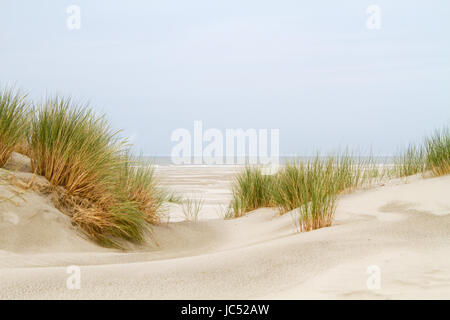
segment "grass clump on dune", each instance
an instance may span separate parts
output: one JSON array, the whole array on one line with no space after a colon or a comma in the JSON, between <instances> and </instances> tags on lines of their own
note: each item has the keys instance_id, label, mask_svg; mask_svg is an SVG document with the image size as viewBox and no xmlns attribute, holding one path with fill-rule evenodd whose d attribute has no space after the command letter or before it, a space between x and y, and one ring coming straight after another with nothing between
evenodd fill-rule
<instances>
[{"instance_id":1,"label":"grass clump on dune","mask_svg":"<svg viewBox=\"0 0 450 320\"><path fill-rule=\"evenodd\" d=\"M331 224L334 213L337 187L336 174L333 167L333 160L323 160L319 158L303 162L288 164L278 173L276 191L274 197L281 214L290 211L295 210L293 213L294 221L297 231L306 231L328 226Z\"/></svg>"},{"instance_id":2,"label":"grass clump on dune","mask_svg":"<svg viewBox=\"0 0 450 320\"><path fill-rule=\"evenodd\" d=\"M186 221L197 222L198 220L199 214L202 209L204 202L205 201L201 198L197 199L187 198L182 203L182 210Z\"/></svg>"},{"instance_id":3,"label":"grass clump on dune","mask_svg":"<svg viewBox=\"0 0 450 320\"><path fill-rule=\"evenodd\" d=\"M298 231L307 231L331 225L334 215L336 200L339 193L352 190L370 183L373 179L378 177L381 173L371 158L366 160L355 158L347 154L344 154L332 157L321 157L317 156L309 160L289 163L282 167L279 172L271 176L264 176L259 168L247 168L237 176L233 186L233 199L230 206L234 212L235 217L241 216L247 212L262 207L277 207L281 214L292 211L295 216L294 221Z\"/></svg>"},{"instance_id":4,"label":"grass clump on dune","mask_svg":"<svg viewBox=\"0 0 450 320\"><path fill-rule=\"evenodd\" d=\"M371 180L377 177L379 173L371 159L366 160L353 158L349 155L345 154L339 156L323 158L318 156L310 160L286 165L278 174L274 197L280 213L283 213L291 211L294 217L294 222L298 232L308 231L332 225L338 195L343 192L348 192L365 185L371 182Z\"/></svg>"},{"instance_id":5,"label":"grass clump on dune","mask_svg":"<svg viewBox=\"0 0 450 320\"><path fill-rule=\"evenodd\" d=\"M397 156L394 160L394 174L399 177L404 177L424 172L426 168L425 159L425 154L424 150L421 146L417 147L417 146L410 144L404 153Z\"/></svg>"},{"instance_id":6,"label":"grass clump on dune","mask_svg":"<svg viewBox=\"0 0 450 320\"><path fill-rule=\"evenodd\" d=\"M450 127L446 127L436 131L430 136L425 138L423 143L418 145L409 145L406 151L395 159L395 174L400 177L405 177L419 173L425 174L428 171L433 176L442 176L450 173Z\"/></svg>"},{"instance_id":7,"label":"grass clump on dune","mask_svg":"<svg viewBox=\"0 0 450 320\"><path fill-rule=\"evenodd\" d=\"M429 169L434 176L438 176L445 175L450 173L450 128L447 127L441 130L437 130L431 137L426 138L425 143L425 150L426 155L425 160L427 169Z\"/></svg>"},{"instance_id":8,"label":"grass clump on dune","mask_svg":"<svg viewBox=\"0 0 450 320\"><path fill-rule=\"evenodd\" d=\"M123 156L124 158L120 172L120 190L126 193L128 199L136 203L139 209L144 215L144 217L147 222L152 224L160 222L161 215L165 210L164 203L173 201L170 194L158 186L158 180L156 179L154 169L150 163L139 158L135 158L127 153Z\"/></svg>"},{"instance_id":9,"label":"grass clump on dune","mask_svg":"<svg viewBox=\"0 0 450 320\"><path fill-rule=\"evenodd\" d=\"M156 222L153 218L157 215L160 205L152 170L142 167L134 167L137 163L127 155L127 146L126 141L118 137L118 132L113 132L103 117L98 117L89 108L73 106L70 99L57 98L48 100L36 110L36 115L32 123L30 142L32 168L37 173L46 177L52 185L64 187L64 196L59 199L59 204L69 212L74 222L92 238L107 246L119 246L122 240L137 242L143 241L148 222Z\"/></svg>"},{"instance_id":10,"label":"grass clump on dune","mask_svg":"<svg viewBox=\"0 0 450 320\"><path fill-rule=\"evenodd\" d=\"M250 211L254 210L261 207L269 207L274 206L273 197L272 198L274 180L272 176L263 174L261 169L257 167L245 167L242 171L235 176L232 186L232 201L230 205L234 217L239 217Z\"/></svg>"},{"instance_id":11,"label":"grass clump on dune","mask_svg":"<svg viewBox=\"0 0 450 320\"><path fill-rule=\"evenodd\" d=\"M12 152L25 140L29 123L28 121L29 117L29 110L25 101L25 95L22 94L11 89L3 89L0 93L0 167L3 167L8 160Z\"/></svg>"},{"instance_id":12,"label":"grass clump on dune","mask_svg":"<svg viewBox=\"0 0 450 320\"><path fill-rule=\"evenodd\" d=\"M380 167L372 157L364 158L358 158L346 153L330 157L316 157L309 160L285 164L274 176L265 176L259 168L246 168L238 174L233 184L232 191L233 198L230 205L230 210L234 213L234 217L239 217L250 211L263 207L278 207L280 214L288 212L293 213L295 225L298 231L307 231L331 225L333 220L337 197L340 193L347 192L365 186L370 186L373 182L386 177L403 177L421 173L429 172L434 176L440 176L450 173L450 128L444 128L427 137L421 146L410 145L404 153L394 159L394 167L391 171L385 166Z\"/></svg>"},{"instance_id":13,"label":"grass clump on dune","mask_svg":"<svg viewBox=\"0 0 450 320\"><path fill-rule=\"evenodd\" d=\"M281 214L298 208L310 201L326 197L326 194L333 194L335 190L337 183L332 181L333 160L323 160L318 157L313 160L308 160L304 162L289 163L278 173L276 186L274 194L275 201Z\"/></svg>"},{"instance_id":14,"label":"grass clump on dune","mask_svg":"<svg viewBox=\"0 0 450 320\"><path fill-rule=\"evenodd\" d=\"M117 137L117 133L111 131L104 118L95 116L92 111L84 107L72 106L70 99L56 98L47 100L37 111L31 129L31 139L30 143L32 158L32 167L35 172L46 177L54 185L64 186L70 194L83 196L93 200L100 200L109 189L113 178L121 161L121 153L125 148L124 142Z\"/></svg>"}]
</instances>

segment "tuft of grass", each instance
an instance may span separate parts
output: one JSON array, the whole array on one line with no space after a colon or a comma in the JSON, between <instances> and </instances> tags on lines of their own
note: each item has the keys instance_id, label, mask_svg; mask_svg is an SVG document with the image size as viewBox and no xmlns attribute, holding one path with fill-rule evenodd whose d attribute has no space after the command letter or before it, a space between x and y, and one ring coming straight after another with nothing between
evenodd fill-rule
<instances>
[{"instance_id":1,"label":"tuft of grass","mask_svg":"<svg viewBox=\"0 0 450 320\"><path fill-rule=\"evenodd\" d=\"M120 173L120 182L118 192L125 192L127 196L127 199L136 203L139 210L144 214L146 222L153 224L159 223L162 217L161 216L165 210L165 202L170 202L175 200L175 195L169 193L158 186L158 181L155 176L155 172L153 166L147 161L140 158L136 158L127 153L124 155L124 159Z\"/></svg>"},{"instance_id":2,"label":"tuft of grass","mask_svg":"<svg viewBox=\"0 0 450 320\"><path fill-rule=\"evenodd\" d=\"M431 171L434 176L440 176L445 175L450 173L450 127L445 127L445 128L435 131L435 133L429 137L426 138L424 143L425 153L425 161L427 169Z\"/></svg>"},{"instance_id":3,"label":"tuft of grass","mask_svg":"<svg viewBox=\"0 0 450 320\"><path fill-rule=\"evenodd\" d=\"M312 196L317 192L326 190L323 188L317 188L318 184L325 178L330 178L330 172L326 172L331 169L332 162L329 160L327 164L318 157L313 160L308 160L305 162L301 162L287 163L285 167L278 173L276 181L276 186L273 193L274 201L279 209L280 214L296 209L312 200ZM335 186L332 184L326 184L330 188Z\"/></svg>"},{"instance_id":4,"label":"tuft of grass","mask_svg":"<svg viewBox=\"0 0 450 320\"><path fill-rule=\"evenodd\" d=\"M79 205L69 202L72 197L69 196L65 198L62 198L69 213L71 214L73 223L79 227L92 239L104 246L121 248L125 247L124 240L137 243L143 242L146 229L144 216L139 210L135 203L128 201L117 202L106 209L99 205L91 203L86 206L86 201L82 201Z\"/></svg>"},{"instance_id":5,"label":"tuft of grass","mask_svg":"<svg viewBox=\"0 0 450 320\"><path fill-rule=\"evenodd\" d=\"M179 195L174 192L170 192L166 190L165 195L165 201L167 201L167 202L181 205L183 201L183 198Z\"/></svg>"},{"instance_id":6,"label":"tuft of grass","mask_svg":"<svg viewBox=\"0 0 450 320\"><path fill-rule=\"evenodd\" d=\"M423 143L416 145L410 144L405 152L396 157L394 161L395 162L394 169L396 176L401 177L405 177L419 173L423 175L428 171L430 172L432 176L442 176L450 173L450 128L445 126L442 130L437 130L431 135L424 139Z\"/></svg>"},{"instance_id":7,"label":"tuft of grass","mask_svg":"<svg viewBox=\"0 0 450 320\"><path fill-rule=\"evenodd\" d=\"M234 217L239 217L250 211L254 210L261 207L270 207L274 206L272 195L273 191L274 178L270 175L264 175L260 167L251 167L247 166L240 172L236 175L232 184L232 194L233 198L230 206L234 213Z\"/></svg>"},{"instance_id":8,"label":"tuft of grass","mask_svg":"<svg viewBox=\"0 0 450 320\"><path fill-rule=\"evenodd\" d=\"M25 140L29 123L28 121L29 117L29 109L27 104L25 101L26 95L12 89L7 89L7 88L0 91L0 167L3 167L8 160L12 152Z\"/></svg>"},{"instance_id":9,"label":"tuft of grass","mask_svg":"<svg viewBox=\"0 0 450 320\"><path fill-rule=\"evenodd\" d=\"M247 168L237 175L232 190L233 199L230 205L235 217L241 216L247 212L262 207L271 207L276 206L282 214L290 211L297 231L307 231L331 225L334 215L338 195L344 192L350 192L358 188L369 186L375 181L379 180L392 173L385 167L380 167L372 157L358 158L345 152L334 156L323 158L319 156L309 160L300 162L288 163L275 176L264 176L259 168ZM432 136L425 139L424 144L419 146L410 145L405 152L394 160L394 176L402 177L424 172L428 170L435 176L450 174L450 128L436 131Z\"/></svg>"},{"instance_id":10,"label":"tuft of grass","mask_svg":"<svg viewBox=\"0 0 450 320\"><path fill-rule=\"evenodd\" d=\"M182 206L183 213L187 221L191 221L196 222L198 221L198 215L202 208L204 203L203 199L192 199L188 198L183 201Z\"/></svg>"},{"instance_id":11,"label":"tuft of grass","mask_svg":"<svg viewBox=\"0 0 450 320\"><path fill-rule=\"evenodd\" d=\"M291 212L296 230L302 232L330 226L333 222L337 199L338 195L344 192L350 192L358 188L368 186L383 174L372 157L364 158L357 158L346 152L333 157L322 158L318 156L308 161L286 165L284 169L279 172L274 195L275 201L279 208L280 213Z\"/></svg>"},{"instance_id":12,"label":"tuft of grass","mask_svg":"<svg viewBox=\"0 0 450 320\"><path fill-rule=\"evenodd\" d=\"M110 188L114 181L115 174L117 169L123 161L121 154L125 149L125 142L119 139L116 132L112 132L109 126L103 117L97 117L91 110L86 107L73 106L70 99L56 98L47 100L37 111L31 129L31 139L30 144L32 159L32 169L37 173L46 177L52 185L64 186L70 194L82 196L96 201L102 199L106 193L111 192Z\"/></svg>"},{"instance_id":13,"label":"tuft of grass","mask_svg":"<svg viewBox=\"0 0 450 320\"><path fill-rule=\"evenodd\" d=\"M289 164L279 173L277 186L275 194L275 199L281 214L295 209L295 224L298 232L307 231L331 225L334 215L334 211L337 194L341 184L346 184L342 179L346 178L334 165L336 164L334 159L321 160L318 156L313 160L309 160L305 162Z\"/></svg>"},{"instance_id":14,"label":"tuft of grass","mask_svg":"<svg viewBox=\"0 0 450 320\"><path fill-rule=\"evenodd\" d=\"M355 189L368 185L383 173L378 167L372 158L356 158L347 153L322 158L318 155L310 160L288 163L277 173L272 176L264 176L259 168L247 168L237 175L233 188L233 198L230 206L234 213L234 217L239 217L249 211L262 207L277 207L281 214L289 212L295 216L295 223L297 231L307 231L331 225L334 215L337 197L341 192L349 192Z\"/></svg>"},{"instance_id":15,"label":"tuft of grass","mask_svg":"<svg viewBox=\"0 0 450 320\"><path fill-rule=\"evenodd\" d=\"M73 105L69 99L56 97L48 100L36 110L36 114L31 127L30 148L32 169L38 174L45 176L53 186L62 186L66 192L60 199L60 207L66 208L75 223L92 238L107 246L120 246L121 241L142 242L147 228L146 222L156 222L162 201L157 193L152 169L145 166L134 167L135 161L128 156L126 141L117 136L118 132L112 131L104 118L96 116L90 109Z\"/></svg>"},{"instance_id":16,"label":"tuft of grass","mask_svg":"<svg viewBox=\"0 0 450 320\"><path fill-rule=\"evenodd\" d=\"M227 205L219 204L217 208L216 209L217 216L225 220L231 219L234 218L234 213L230 205Z\"/></svg>"},{"instance_id":17,"label":"tuft of grass","mask_svg":"<svg viewBox=\"0 0 450 320\"><path fill-rule=\"evenodd\" d=\"M426 169L425 158L425 151L423 147L410 144L407 148L405 152L394 158L394 170L395 176L400 177L405 177L416 174L421 173L423 174Z\"/></svg>"}]
</instances>

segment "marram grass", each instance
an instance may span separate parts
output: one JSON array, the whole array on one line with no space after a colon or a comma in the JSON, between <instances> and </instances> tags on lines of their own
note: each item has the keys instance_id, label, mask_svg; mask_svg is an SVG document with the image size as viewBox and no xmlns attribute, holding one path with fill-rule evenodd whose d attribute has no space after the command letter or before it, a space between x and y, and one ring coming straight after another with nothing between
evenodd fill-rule
<instances>
[{"instance_id":1,"label":"marram grass","mask_svg":"<svg viewBox=\"0 0 450 320\"><path fill-rule=\"evenodd\" d=\"M298 231L306 231L328 226L330 225L334 214L334 204L336 200L337 182L337 172L335 171L333 159L323 160L319 158L312 160L287 165L280 172L278 176L276 191L274 194L276 203L281 214L290 211L295 210L295 224Z\"/></svg>"},{"instance_id":2,"label":"marram grass","mask_svg":"<svg viewBox=\"0 0 450 320\"><path fill-rule=\"evenodd\" d=\"M29 109L25 100L26 96L12 89L3 89L0 93L0 167L3 167L8 160L12 152L25 141L26 136L29 123Z\"/></svg>"},{"instance_id":3,"label":"marram grass","mask_svg":"<svg viewBox=\"0 0 450 320\"><path fill-rule=\"evenodd\" d=\"M425 138L423 143L416 145L411 144L401 155L396 157L394 168L396 175L400 177L405 177L420 173L423 175L428 172L433 176L442 176L450 173L450 128L445 126L442 130L437 130L431 135Z\"/></svg>"},{"instance_id":4,"label":"marram grass","mask_svg":"<svg viewBox=\"0 0 450 320\"><path fill-rule=\"evenodd\" d=\"M72 217L72 221L93 239L105 245L121 247L124 241L142 242L150 224L159 222L166 202L182 202L179 198L160 189L151 165L129 155L127 142L110 128L105 119L94 114L91 109L73 104L71 100L57 97L46 101L31 113L24 95L12 89L4 89L0 93L0 166L4 165L14 150L30 156L32 169L50 180L54 200L58 207ZM345 153L332 157L316 157L307 161L288 164L274 175L264 175L258 167L247 167L237 175L232 187L233 199L226 211L225 218L238 217L259 207L276 207L281 214L288 212L292 214L297 231L307 231L332 225L338 195L370 184L386 174L387 170L379 168L372 158L357 158ZM388 173L398 177L428 172L433 176L450 174L450 130L447 126L428 137L418 146L410 145L406 151L395 159L394 169ZM201 206L190 203L194 209Z\"/></svg>"},{"instance_id":5,"label":"marram grass","mask_svg":"<svg viewBox=\"0 0 450 320\"><path fill-rule=\"evenodd\" d=\"M118 137L117 132L111 130L105 119L97 116L87 107L74 106L70 100L57 97L48 100L36 109L36 114L32 123L30 140L31 162L34 172L46 177L52 185L63 187L67 194L63 199L64 207L69 208L73 221L92 238L107 246L120 246L123 240L139 243L143 241L149 224L158 222L162 204L165 199L163 193L157 187L152 168L145 165L128 155L126 141Z\"/></svg>"},{"instance_id":6,"label":"marram grass","mask_svg":"<svg viewBox=\"0 0 450 320\"><path fill-rule=\"evenodd\" d=\"M259 168L246 168L236 176L233 186L233 197L230 207L236 217L241 216L247 212L262 207L276 207L281 215L289 211L293 215L297 231L307 231L319 228L330 226L333 220L338 194L349 191L367 185L382 174L372 158L364 159L359 159L345 153L340 155L329 157L323 157L317 156L309 160L289 163L284 166L275 175L263 175Z\"/></svg>"},{"instance_id":7,"label":"marram grass","mask_svg":"<svg viewBox=\"0 0 450 320\"><path fill-rule=\"evenodd\" d=\"M128 153L123 154L123 160L120 172L120 180L117 192L125 192L127 198L137 204L138 208L144 215L145 220L150 223L159 223L162 215L166 210L165 203L175 201L173 199L174 195L170 194L165 190L159 187L157 178L156 178L153 166L148 162L141 158L133 157Z\"/></svg>"},{"instance_id":8,"label":"marram grass","mask_svg":"<svg viewBox=\"0 0 450 320\"><path fill-rule=\"evenodd\" d=\"M263 174L261 168L248 166L235 176L232 186L232 201L230 205L234 217L238 217L243 215L247 212L254 210L261 207L269 207L274 205L272 194L273 194L273 184L274 180L272 176Z\"/></svg>"},{"instance_id":9,"label":"marram grass","mask_svg":"<svg viewBox=\"0 0 450 320\"><path fill-rule=\"evenodd\" d=\"M423 146L417 146L410 144L405 151L398 156L394 160L394 174L399 177L405 177L413 175L420 173L424 173L426 169L425 158L425 152Z\"/></svg>"},{"instance_id":10,"label":"marram grass","mask_svg":"<svg viewBox=\"0 0 450 320\"><path fill-rule=\"evenodd\" d=\"M288 164L278 173L276 186L274 194L274 199L281 213L292 212L297 231L308 231L332 225L338 195L343 192L349 192L357 188L367 185L381 173L371 158L365 159L359 159L346 154L323 158L318 156L308 161Z\"/></svg>"},{"instance_id":11,"label":"marram grass","mask_svg":"<svg viewBox=\"0 0 450 320\"><path fill-rule=\"evenodd\" d=\"M186 221L197 222L198 220L199 214L203 207L204 201L202 198L197 199L187 198L182 202L182 210Z\"/></svg>"},{"instance_id":12,"label":"marram grass","mask_svg":"<svg viewBox=\"0 0 450 320\"><path fill-rule=\"evenodd\" d=\"M431 171L434 176L438 176L445 175L450 173L450 128L448 127L443 128L443 129L435 131L435 133L429 137L425 139L424 147L426 156L425 157L425 161L427 169Z\"/></svg>"},{"instance_id":13,"label":"marram grass","mask_svg":"<svg viewBox=\"0 0 450 320\"><path fill-rule=\"evenodd\" d=\"M233 197L229 207L235 217L241 216L248 212L261 207L276 207L281 214L291 211L297 231L307 231L331 225L333 221L337 198L340 193L348 192L361 187L367 186L386 177L404 177L420 173L430 172L433 177L450 174L450 129L447 127L426 138L421 146L411 145L401 154L394 159L394 169L389 169L385 166L380 167L371 157L365 158L357 158L346 152L330 157L318 157L305 161L288 163L273 176L265 176L259 168L246 168L236 176L232 189Z\"/></svg>"},{"instance_id":14,"label":"marram grass","mask_svg":"<svg viewBox=\"0 0 450 320\"><path fill-rule=\"evenodd\" d=\"M122 160L120 155L125 149L124 142L118 139L116 132L111 131L104 118L98 117L88 108L75 106L67 99L57 97L48 100L36 110L36 115L32 123L30 144L31 150L32 167L35 172L46 177L54 185L64 186L70 194L87 197L93 200L100 200L111 186L118 167Z\"/></svg>"}]
</instances>

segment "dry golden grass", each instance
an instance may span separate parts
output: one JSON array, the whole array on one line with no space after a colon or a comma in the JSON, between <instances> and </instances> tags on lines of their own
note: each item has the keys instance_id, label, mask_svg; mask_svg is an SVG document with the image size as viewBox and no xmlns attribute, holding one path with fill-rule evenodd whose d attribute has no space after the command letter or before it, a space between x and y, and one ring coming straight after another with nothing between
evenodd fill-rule
<instances>
[{"instance_id":1,"label":"dry golden grass","mask_svg":"<svg viewBox=\"0 0 450 320\"><path fill-rule=\"evenodd\" d=\"M16 176L14 173L9 173L7 177L2 177L3 180L8 181L8 184L21 190L32 190L49 198L57 209L72 218L72 223L78 227L87 237L96 241L105 246L121 248L126 248L127 244L124 240L135 242L139 242L144 240L143 233L136 234L135 228L140 228L145 225L143 219L131 221L127 215L130 209L126 207L127 203L122 203L122 208L119 207L119 212L110 209L106 210L98 203L91 201L86 198L69 194L65 187L51 185L47 180L37 179L39 176L34 175L31 179ZM123 219L126 221L119 221ZM139 225L132 225L136 223Z\"/></svg>"},{"instance_id":2,"label":"dry golden grass","mask_svg":"<svg viewBox=\"0 0 450 320\"><path fill-rule=\"evenodd\" d=\"M103 117L96 117L91 110L84 107L72 106L70 99L55 98L47 100L38 110L31 127L31 162L33 171L46 177L52 185L64 186L70 194L83 196L96 201L100 201L105 197L105 193L110 193L111 182L121 161L120 155L124 150L125 146L123 141L117 138L117 133L111 130Z\"/></svg>"},{"instance_id":3,"label":"dry golden grass","mask_svg":"<svg viewBox=\"0 0 450 320\"><path fill-rule=\"evenodd\" d=\"M154 223L158 222L164 197L162 192L157 188L152 169L131 158L128 154L126 141L118 137L116 132L112 131L103 117L98 117L89 108L73 106L70 100L56 97L48 100L36 110L37 114L32 123L30 142L32 171L47 178L54 187L64 187L64 192L60 192L56 202L60 208L72 217L73 221L92 238L107 246L120 246L121 241L124 240L141 243L148 228L147 222Z\"/></svg>"},{"instance_id":4,"label":"dry golden grass","mask_svg":"<svg viewBox=\"0 0 450 320\"><path fill-rule=\"evenodd\" d=\"M0 93L0 167L3 167L8 160L11 154L25 139L27 133L29 109L25 100L26 96L18 91L14 91L13 89L3 89Z\"/></svg>"},{"instance_id":5,"label":"dry golden grass","mask_svg":"<svg viewBox=\"0 0 450 320\"><path fill-rule=\"evenodd\" d=\"M193 222L197 222L198 220L199 214L202 209L204 203L203 199L196 199L186 198L182 203L182 210L186 220L189 221Z\"/></svg>"},{"instance_id":6,"label":"dry golden grass","mask_svg":"<svg viewBox=\"0 0 450 320\"><path fill-rule=\"evenodd\" d=\"M152 167L129 154L126 140L118 136L118 132L112 130L104 117L98 116L86 106L77 106L69 99L57 97L49 99L34 109L34 113L30 113L24 95L5 89L0 95L0 165L5 164L14 150L31 158L31 168L34 173L44 176L51 184L42 186L32 182L30 186L21 184L23 189L32 186L39 192L49 194L58 208L71 217L73 222L91 238L107 246L122 246L124 240L135 242L143 242L149 223L158 223L164 210L164 203L171 200L171 196L158 187ZM15 181L15 185L20 185L21 181Z\"/></svg>"},{"instance_id":7,"label":"dry golden grass","mask_svg":"<svg viewBox=\"0 0 450 320\"><path fill-rule=\"evenodd\" d=\"M156 179L152 165L146 161L139 158L135 158L127 153L123 157L122 167L119 171L120 175L120 192L125 192L129 200L136 203L139 209L144 215L146 221L151 224L155 224L160 222L166 208L164 203L170 201L168 193L158 186L158 180Z\"/></svg>"}]
</instances>

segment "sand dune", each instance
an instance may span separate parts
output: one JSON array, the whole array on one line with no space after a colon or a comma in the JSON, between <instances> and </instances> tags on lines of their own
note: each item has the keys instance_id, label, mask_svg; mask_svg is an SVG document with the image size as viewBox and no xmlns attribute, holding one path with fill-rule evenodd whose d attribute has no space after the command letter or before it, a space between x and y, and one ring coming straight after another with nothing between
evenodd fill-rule
<instances>
[{"instance_id":1,"label":"sand dune","mask_svg":"<svg viewBox=\"0 0 450 320\"><path fill-rule=\"evenodd\" d=\"M342 196L339 201L334 226L296 235L289 214L279 216L271 209L257 210L244 217L232 220L206 219L197 223L183 222L164 224L153 228L153 234L158 243L127 252L101 248L83 237L72 227L68 218L54 208L46 197L27 191L12 202L2 200L0 218L0 298L5 299L60 299L96 298L107 299L197 299L300 298L387 299L410 298L450 298L450 198L447 194L450 186L450 176L424 179L413 177L407 183L395 181L387 185ZM224 189L229 180L229 169L214 168L206 176L199 168L188 178L202 185L207 185L214 200L206 199L211 206L205 207L203 215L209 218L217 216L213 208L215 200L225 202L229 196ZM70 290L66 287L68 265L81 266L81 289ZM370 266L376 266L380 272L380 288L368 288L367 284ZM170 184L179 189L188 180L174 179L184 169L173 172ZM0 185L0 195L4 198L13 196L12 186ZM220 175L224 177L220 185L213 185ZM196 180L195 174L204 176Z\"/></svg>"}]
</instances>

